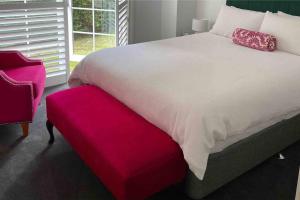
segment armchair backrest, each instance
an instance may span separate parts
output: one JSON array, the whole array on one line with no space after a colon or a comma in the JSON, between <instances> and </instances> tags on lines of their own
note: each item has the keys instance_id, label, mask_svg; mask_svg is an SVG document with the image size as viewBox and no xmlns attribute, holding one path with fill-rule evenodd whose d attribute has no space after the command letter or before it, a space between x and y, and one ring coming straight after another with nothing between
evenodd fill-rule
<instances>
[{"instance_id":1,"label":"armchair backrest","mask_svg":"<svg viewBox=\"0 0 300 200\"><path fill-rule=\"evenodd\" d=\"M17 51L0 51L0 69L2 69L14 67L18 67L32 65L42 65L42 61L40 60L34 60L26 58L21 52Z\"/></svg>"}]
</instances>

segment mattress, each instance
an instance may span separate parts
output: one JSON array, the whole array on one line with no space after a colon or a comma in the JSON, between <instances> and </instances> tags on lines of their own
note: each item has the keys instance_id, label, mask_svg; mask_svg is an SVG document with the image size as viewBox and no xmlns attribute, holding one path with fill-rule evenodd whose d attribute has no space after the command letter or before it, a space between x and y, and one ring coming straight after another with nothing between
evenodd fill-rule
<instances>
[{"instance_id":1,"label":"mattress","mask_svg":"<svg viewBox=\"0 0 300 200\"><path fill-rule=\"evenodd\" d=\"M221 150L240 139L248 136L283 120L294 116L300 112L300 81L298 76L300 72L300 57L295 55L279 51L271 52L264 52L236 45L230 39L209 33L202 33L188 36L103 50L89 55L77 66L70 76L69 83L72 88L82 84L90 84L98 86L119 100L144 118L170 135L180 146L191 171L201 180L204 176L209 155L215 151Z\"/></svg>"},{"instance_id":2,"label":"mattress","mask_svg":"<svg viewBox=\"0 0 300 200\"><path fill-rule=\"evenodd\" d=\"M228 147L237 143L240 141L245 139L253 135L257 134L257 131L255 131L253 129L253 131L246 133L232 136L227 138L223 141L217 141L215 145L213 149L212 147L211 154L216 153L218 153L224 150ZM298 111L294 112L292 112L287 115L286 116L283 120L289 119L297 115L298 113ZM258 131L260 131L260 129L258 128L259 129Z\"/></svg>"}]
</instances>

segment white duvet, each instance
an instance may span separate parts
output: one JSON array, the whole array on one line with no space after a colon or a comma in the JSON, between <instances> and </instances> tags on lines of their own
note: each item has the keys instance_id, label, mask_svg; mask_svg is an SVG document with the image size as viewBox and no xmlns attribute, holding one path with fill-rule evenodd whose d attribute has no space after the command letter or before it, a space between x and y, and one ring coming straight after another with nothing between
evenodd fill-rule
<instances>
[{"instance_id":1,"label":"white duvet","mask_svg":"<svg viewBox=\"0 0 300 200\"><path fill-rule=\"evenodd\" d=\"M230 39L214 35L210 33L202 33L188 36L103 50L89 55L77 66L70 76L69 83L71 87L83 84L91 84L100 87L128 106L147 120L166 132L180 145L190 169L199 179L203 179L207 164L208 157L217 142L224 141L228 138L241 134L247 134L259 131L271 125L300 113L300 56L290 54L278 51L274 52L264 52L235 45Z\"/></svg>"}]
</instances>

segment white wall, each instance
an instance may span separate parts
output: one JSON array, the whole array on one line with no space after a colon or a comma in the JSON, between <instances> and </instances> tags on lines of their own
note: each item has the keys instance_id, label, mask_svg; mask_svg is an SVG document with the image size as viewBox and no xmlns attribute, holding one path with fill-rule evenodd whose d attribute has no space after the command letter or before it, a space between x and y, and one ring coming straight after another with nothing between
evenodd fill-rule
<instances>
[{"instance_id":1,"label":"white wall","mask_svg":"<svg viewBox=\"0 0 300 200\"><path fill-rule=\"evenodd\" d=\"M132 13L131 22L133 26L131 28L132 42L134 43L150 41L179 36L187 32L191 32L191 28L192 22L191 18L195 17L200 19L203 18L209 19L210 25L212 26L216 19L219 11L222 5L225 5L226 0L131 0L132 6L131 5Z\"/></svg>"},{"instance_id":2,"label":"white wall","mask_svg":"<svg viewBox=\"0 0 300 200\"><path fill-rule=\"evenodd\" d=\"M178 0L177 13L177 36L181 36L185 34L186 33L192 33L192 19L196 17L196 9L197 1L195 0Z\"/></svg>"},{"instance_id":3,"label":"white wall","mask_svg":"<svg viewBox=\"0 0 300 200\"><path fill-rule=\"evenodd\" d=\"M161 38L161 0L132 0L131 2L133 5L133 12L132 10L134 16L133 23L133 34L134 36L133 43L137 43L142 42L157 40Z\"/></svg>"},{"instance_id":4,"label":"white wall","mask_svg":"<svg viewBox=\"0 0 300 200\"><path fill-rule=\"evenodd\" d=\"M162 3L161 16L161 39L163 39L172 37L176 37L177 21L177 0L162 0L161 3Z\"/></svg>"},{"instance_id":5,"label":"white wall","mask_svg":"<svg viewBox=\"0 0 300 200\"><path fill-rule=\"evenodd\" d=\"M197 0L196 13L196 17L199 19L204 18L209 20L211 26L215 21L220 10L221 6L226 4L226 0Z\"/></svg>"},{"instance_id":6,"label":"white wall","mask_svg":"<svg viewBox=\"0 0 300 200\"><path fill-rule=\"evenodd\" d=\"M131 28L131 34L133 39L132 42L135 43L151 41L183 35L182 33L191 32L192 20L196 15L196 0L131 0L131 4L133 4L131 7L132 11L131 12L134 17L130 18L133 25Z\"/></svg>"}]
</instances>

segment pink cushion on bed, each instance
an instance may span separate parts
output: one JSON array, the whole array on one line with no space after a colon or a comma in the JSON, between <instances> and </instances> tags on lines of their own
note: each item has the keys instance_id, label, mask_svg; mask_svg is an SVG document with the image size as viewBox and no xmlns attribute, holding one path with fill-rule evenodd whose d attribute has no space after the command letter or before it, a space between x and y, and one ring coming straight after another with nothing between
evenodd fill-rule
<instances>
[{"instance_id":1,"label":"pink cushion on bed","mask_svg":"<svg viewBox=\"0 0 300 200\"><path fill-rule=\"evenodd\" d=\"M269 34L258 32L248 30L240 28L238 28L234 31L233 36L233 42L236 44L263 51L272 51L276 50L277 43L275 37Z\"/></svg>"},{"instance_id":2,"label":"pink cushion on bed","mask_svg":"<svg viewBox=\"0 0 300 200\"><path fill-rule=\"evenodd\" d=\"M82 86L56 93L47 97L47 114L48 118L63 135L73 148L113 194L120 200L136 200L143 199L171 185L179 182L184 178L186 171L186 165L180 147L164 132L148 122L140 116L101 89L93 86Z\"/></svg>"}]
</instances>

